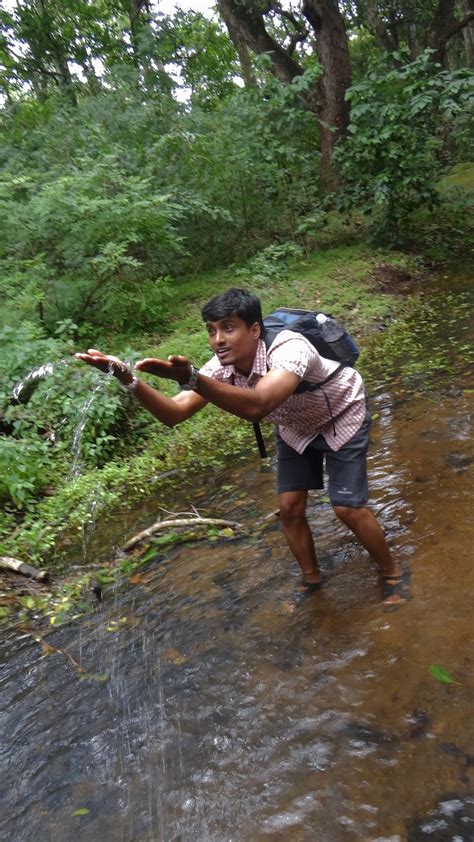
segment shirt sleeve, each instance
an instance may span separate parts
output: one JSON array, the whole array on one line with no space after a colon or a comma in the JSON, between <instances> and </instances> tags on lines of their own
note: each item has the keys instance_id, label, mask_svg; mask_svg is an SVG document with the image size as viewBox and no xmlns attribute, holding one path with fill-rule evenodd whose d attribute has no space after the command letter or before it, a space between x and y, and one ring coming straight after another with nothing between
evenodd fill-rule
<instances>
[{"instance_id":1,"label":"shirt sleeve","mask_svg":"<svg viewBox=\"0 0 474 842\"><path fill-rule=\"evenodd\" d=\"M304 378L310 362L311 356L311 347L305 338L294 333L282 332L277 338L269 350L268 355L268 364L270 370L285 370Z\"/></svg>"}]
</instances>

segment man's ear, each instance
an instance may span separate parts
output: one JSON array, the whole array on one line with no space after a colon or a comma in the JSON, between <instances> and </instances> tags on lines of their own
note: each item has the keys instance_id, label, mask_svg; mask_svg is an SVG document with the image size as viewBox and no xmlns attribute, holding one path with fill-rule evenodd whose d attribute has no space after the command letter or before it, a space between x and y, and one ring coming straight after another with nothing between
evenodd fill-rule
<instances>
[{"instance_id":1,"label":"man's ear","mask_svg":"<svg viewBox=\"0 0 474 842\"><path fill-rule=\"evenodd\" d=\"M250 329L252 336L257 339L261 337L261 326L258 322L254 322Z\"/></svg>"}]
</instances>

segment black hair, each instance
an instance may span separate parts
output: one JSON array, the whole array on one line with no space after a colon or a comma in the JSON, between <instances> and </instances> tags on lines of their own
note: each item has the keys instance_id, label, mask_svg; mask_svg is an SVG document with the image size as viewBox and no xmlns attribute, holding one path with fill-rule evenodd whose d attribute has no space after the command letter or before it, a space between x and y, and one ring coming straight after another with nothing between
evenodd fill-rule
<instances>
[{"instance_id":1,"label":"black hair","mask_svg":"<svg viewBox=\"0 0 474 842\"><path fill-rule=\"evenodd\" d=\"M201 311L202 317L205 322L219 321L234 314L244 321L247 327L251 327L257 321L261 327L262 335L264 330L262 313L260 301L258 297L240 288L231 288L226 291L215 296L203 306Z\"/></svg>"}]
</instances>

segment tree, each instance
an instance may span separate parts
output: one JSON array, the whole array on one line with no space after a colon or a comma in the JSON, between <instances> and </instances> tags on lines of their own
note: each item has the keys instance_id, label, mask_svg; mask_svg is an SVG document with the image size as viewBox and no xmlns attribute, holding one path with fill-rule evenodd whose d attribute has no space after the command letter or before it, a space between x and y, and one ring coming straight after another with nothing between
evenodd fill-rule
<instances>
[{"instance_id":1,"label":"tree","mask_svg":"<svg viewBox=\"0 0 474 842\"><path fill-rule=\"evenodd\" d=\"M414 62L399 68L387 68L386 63L379 59L378 66L372 68L367 77L354 85L348 93L352 105L348 139L335 151L340 164L346 192L339 194L343 209L356 208L367 214L378 241L382 238L394 245L405 246L413 241L415 213L417 224L438 209L441 201L438 185L445 136L449 131L459 142L459 120L469 113L472 102L472 74L467 70L447 71L434 64L428 50Z\"/></svg>"},{"instance_id":2,"label":"tree","mask_svg":"<svg viewBox=\"0 0 474 842\"><path fill-rule=\"evenodd\" d=\"M315 56L322 70L314 84L306 93L306 103L319 119L321 156L320 176L323 187L329 189L334 185L335 175L332 165L332 154L336 144L346 133L349 114L345 94L351 82L351 73L347 38L343 19L336 0L304 0L299 13L285 11L276 0L265 5L249 0L218 0L218 8L228 28L234 43L243 43L257 55L266 54L270 57L272 73L286 86L302 73L311 59L312 47L308 41L310 34L315 40Z\"/></svg>"},{"instance_id":3,"label":"tree","mask_svg":"<svg viewBox=\"0 0 474 842\"><path fill-rule=\"evenodd\" d=\"M384 0L380 2L376 0L352 0L344 3L344 11L349 22L357 28L364 26L372 33L381 49L392 56L391 63L395 66L401 66L403 61L398 53L404 47L408 49L410 60L414 60L427 48L432 49L431 60L447 68L448 64L448 48L453 38L463 31L468 66L472 66L472 31L471 24L474 19L474 0L462 0L458 3L454 0L423 0L414 4L408 0Z\"/></svg>"}]
</instances>

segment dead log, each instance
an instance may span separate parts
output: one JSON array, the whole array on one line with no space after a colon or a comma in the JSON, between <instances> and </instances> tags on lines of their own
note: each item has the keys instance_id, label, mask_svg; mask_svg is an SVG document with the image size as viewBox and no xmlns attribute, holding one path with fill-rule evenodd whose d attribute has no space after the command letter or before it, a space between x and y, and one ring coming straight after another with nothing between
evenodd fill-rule
<instances>
[{"instance_id":1,"label":"dead log","mask_svg":"<svg viewBox=\"0 0 474 842\"><path fill-rule=\"evenodd\" d=\"M43 569L39 570L28 564L20 560L10 557L0 557L0 568L14 571L15 573L19 573L39 581L45 581L48 579L49 575L47 571Z\"/></svg>"},{"instance_id":2,"label":"dead log","mask_svg":"<svg viewBox=\"0 0 474 842\"><path fill-rule=\"evenodd\" d=\"M194 528L197 526L204 526L208 525L225 527L235 529L243 529L242 524L229 520L217 518L203 518L199 516L159 521L131 538L124 546L124 551L128 551L134 548L138 544L162 530L181 527Z\"/></svg>"}]
</instances>

